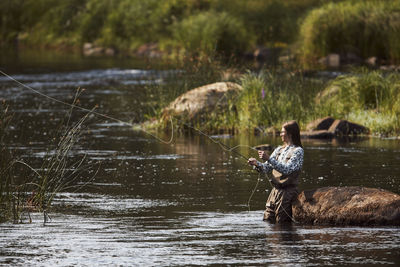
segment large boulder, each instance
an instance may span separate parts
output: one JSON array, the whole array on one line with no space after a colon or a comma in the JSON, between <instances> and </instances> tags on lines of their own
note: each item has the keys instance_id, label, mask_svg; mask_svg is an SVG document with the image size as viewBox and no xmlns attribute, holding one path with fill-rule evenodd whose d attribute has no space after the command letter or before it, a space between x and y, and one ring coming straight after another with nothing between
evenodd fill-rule
<instances>
[{"instance_id":1,"label":"large boulder","mask_svg":"<svg viewBox=\"0 0 400 267\"><path fill-rule=\"evenodd\" d=\"M241 91L242 87L236 83L228 82L218 82L193 89L183 94L177 98L166 107L163 112L163 117L165 118L171 116L184 116L190 119L200 118L212 112L215 112L228 106L230 99Z\"/></svg>"},{"instance_id":2,"label":"large boulder","mask_svg":"<svg viewBox=\"0 0 400 267\"><path fill-rule=\"evenodd\" d=\"M379 225L389 225L400 226L400 195L382 189L358 187L326 187L313 190L304 191L298 195L298 199L293 207L293 217L297 222L305 224L352 225L366 226Z\"/></svg>"},{"instance_id":3,"label":"large boulder","mask_svg":"<svg viewBox=\"0 0 400 267\"><path fill-rule=\"evenodd\" d=\"M330 129L327 130L332 132L336 135L348 135L367 134L369 131L369 129L361 125L345 120L335 120L329 128Z\"/></svg>"},{"instance_id":4,"label":"large boulder","mask_svg":"<svg viewBox=\"0 0 400 267\"><path fill-rule=\"evenodd\" d=\"M351 135L368 134L370 130L366 127L356 123L350 122L346 120L338 120L331 117L326 117L324 118L318 119L309 123L306 127L307 131L301 133L301 137L306 138L312 138L321 139L332 138L336 136L344 136Z\"/></svg>"},{"instance_id":5,"label":"large boulder","mask_svg":"<svg viewBox=\"0 0 400 267\"><path fill-rule=\"evenodd\" d=\"M324 130L328 130L335 120L333 117L328 116L326 117L315 120L311 122L306 125L306 130L309 131L315 131Z\"/></svg>"}]
</instances>

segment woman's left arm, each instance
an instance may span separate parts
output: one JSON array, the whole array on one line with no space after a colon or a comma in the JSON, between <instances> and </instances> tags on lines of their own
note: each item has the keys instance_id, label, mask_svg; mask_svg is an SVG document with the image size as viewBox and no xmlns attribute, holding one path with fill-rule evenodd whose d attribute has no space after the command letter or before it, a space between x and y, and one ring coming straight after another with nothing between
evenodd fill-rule
<instances>
[{"instance_id":1,"label":"woman's left arm","mask_svg":"<svg viewBox=\"0 0 400 267\"><path fill-rule=\"evenodd\" d=\"M301 147L297 147L293 154L291 157L287 162L279 161L275 158L271 157L268 161L273 168L279 172L286 175L292 173L301 169L303 164L304 151Z\"/></svg>"}]
</instances>

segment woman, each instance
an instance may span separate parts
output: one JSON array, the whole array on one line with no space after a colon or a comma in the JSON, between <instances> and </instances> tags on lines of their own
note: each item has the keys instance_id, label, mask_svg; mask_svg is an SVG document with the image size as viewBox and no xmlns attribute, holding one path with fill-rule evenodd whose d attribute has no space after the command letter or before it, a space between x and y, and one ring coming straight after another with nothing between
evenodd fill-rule
<instances>
[{"instance_id":1,"label":"woman","mask_svg":"<svg viewBox=\"0 0 400 267\"><path fill-rule=\"evenodd\" d=\"M292 203L296 198L298 194L297 186L298 184L298 178L302 168L304 153L300 138L300 128L296 121L290 121L283 124L280 135L284 144L275 149L271 155L263 151L258 152L260 158L266 161L262 163L253 158L249 158L248 163L251 165L256 167L259 172L267 173L272 171L272 175L269 179L273 187L266 204L266 209L264 213L264 219L273 223L281 223L290 222L292 218Z\"/></svg>"}]
</instances>

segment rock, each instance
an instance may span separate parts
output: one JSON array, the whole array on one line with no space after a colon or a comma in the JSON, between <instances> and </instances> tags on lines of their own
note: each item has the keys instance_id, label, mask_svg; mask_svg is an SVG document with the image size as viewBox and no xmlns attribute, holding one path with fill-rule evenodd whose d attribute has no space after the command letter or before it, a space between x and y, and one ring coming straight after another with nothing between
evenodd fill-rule
<instances>
[{"instance_id":1,"label":"rock","mask_svg":"<svg viewBox=\"0 0 400 267\"><path fill-rule=\"evenodd\" d=\"M334 137L335 136L333 132L326 130L320 130L316 131L311 131L301 132L301 138L319 139L330 139Z\"/></svg>"},{"instance_id":2,"label":"rock","mask_svg":"<svg viewBox=\"0 0 400 267\"><path fill-rule=\"evenodd\" d=\"M400 195L382 189L358 187L325 187L314 190L307 190L300 193L297 200L293 206L293 216L296 221L303 224L318 224L341 225L357 225L361 226L386 225L400 226Z\"/></svg>"},{"instance_id":3,"label":"rock","mask_svg":"<svg viewBox=\"0 0 400 267\"><path fill-rule=\"evenodd\" d=\"M136 55L140 57L153 58L161 58L162 56L162 55L161 51L160 51L157 43L148 43L141 45L136 51Z\"/></svg>"},{"instance_id":4,"label":"rock","mask_svg":"<svg viewBox=\"0 0 400 267\"><path fill-rule=\"evenodd\" d=\"M326 65L328 67L336 68L340 66L340 55L338 54L330 54L325 57L318 60L318 64L319 63L323 65Z\"/></svg>"},{"instance_id":5,"label":"rock","mask_svg":"<svg viewBox=\"0 0 400 267\"><path fill-rule=\"evenodd\" d=\"M310 122L306 127L307 131L301 133L301 137L304 138L325 139L332 138L336 136L342 136L364 134L369 134L369 129L364 126L345 120L336 120L329 116Z\"/></svg>"},{"instance_id":6,"label":"rock","mask_svg":"<svg viewBox=\"0 0 400 267\"><path fill-rule=\"evenodd\" d=\"M102 56L100 55L114 56L116 53L115 49L111 48L106 48L99 46L97 46L91 43L84 43L83 48L83 55L86 56Z\"/></svg>"},{"instance_id":7,"label":"rock","mask_svg":"<svg viewBox=\"0 0 400 267\"><path fill-rule=\"evenodd\" d=\"M329 116L322 118L313 121L307 124L306 129L308 131L315 131L324 130L328 130L332 124L335 120L335 119Z\"/></svg>"},{"instance_id":8,"label":"rock","mask_svg":"<svg viewBox=\"0 0 400 267\"><path fill-rule=\"evenodd\" d=\"M83 47L83 51L87 51L93 48L93 44L91 43L84 43Z\"/></svg>"},{"instance_id":9,"label":"rock","mask_svg":"<svg viewBox=\"0 0 400 267\"><path fill-rule=\"evenodd\" d=\"M342 136L343 135L352 135L363 134L367 134L369 133L369 129L361 125L347 121L348 120L335 120L332 124L328 130L332 132L336 135Z\"/></svg>"},{"instance_id":10,"label":"rock","mask_svg":"<svg viewBox=\"0 0 400 267\"><path fill-rule=\"evenodd\" d=\"M377 57L371 57L367 59L366 60L365 62L369 65L372 66L376 66L377 64Z\"/></svg>"},{"instance_id":11,"label":"rock","mask_svg":"<svg viewBox=\"0 0 400 267\"><path fill-rule=\"evenodd\" d=\"M218 109L227 107L229 99L240 92L243 88L239 85L231 82L218 82L193 89L183 94L177 98L166 107L163 112L163 119L168 118L170 115L175 116L186 116L191 119L203 117L209 113L213 112L218 112Z\"/></svg>"},{"instance_id":12,"label":"rock","mask_svg":"<svg viewBox=\"0 0 400 267\"><path fill-rule=\"evenodd\" d=\"M105 55L110 56L114 56L116 54L115 49L111 48L106 48L105 51Z\"/></svg>"}]
</instances>

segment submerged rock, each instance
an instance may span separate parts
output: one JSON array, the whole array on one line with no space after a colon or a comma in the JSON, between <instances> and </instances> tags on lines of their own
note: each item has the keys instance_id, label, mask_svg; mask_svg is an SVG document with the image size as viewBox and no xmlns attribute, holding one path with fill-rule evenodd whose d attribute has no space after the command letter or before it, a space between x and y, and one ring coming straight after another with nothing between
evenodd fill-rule
<instances>
[{"instance_id":1,"label":"submerged rock","mask_svg":"<svg viewBox=\"0 0 400 267\"><path fill-rule=\"evenodd\" d=\"M400 226L400 195L382 189L358 187L325 187L313 190L307 190L300 193L298 197L298 201L293 206L293 218L300 223L307 224L353 225L367 226L378 225L389 225Z\"/></svg>"}]
</instances>

